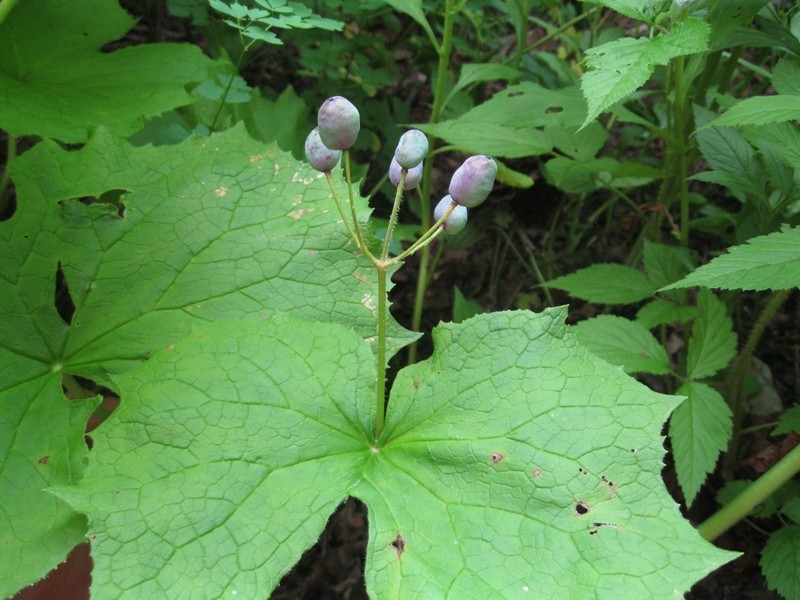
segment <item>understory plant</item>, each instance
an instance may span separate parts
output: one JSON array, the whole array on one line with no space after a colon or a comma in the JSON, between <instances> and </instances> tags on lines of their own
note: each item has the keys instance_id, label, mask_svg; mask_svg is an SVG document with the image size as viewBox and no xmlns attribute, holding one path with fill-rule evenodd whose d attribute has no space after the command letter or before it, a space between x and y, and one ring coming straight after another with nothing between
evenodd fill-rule
<instances>
[{"instance_id":1,"label":"understory plant","mask_svg":"<svg viewBox=\"0 0 800 600\"><path fill-rule=\"evenodd\" d=\"M567 326L567 307L487 313L435 327L431 358L401 367L389 385L388 362L421 336L400 324L389 311L392 278L414 254L422 261L431 246L458 233L499 181L524 187L533 181L502 162L547 155L547 176L565 182L604 180L618 197L627 197L625 184L656 180L655 166L614 163L610 180L594 160L609 135L595 117L616 102L609 93L599 104L584 97L576 73L557 84L523 79L528 2L499 2L516 25L513 64L466 63L450 78L456 18L477 19L470 2L447 0L438 26L427 18L422 1L387 0L386 4L410 17L435 51L431 119L403 133L384 169L395 195L380 239L350 155L362 128L359 108L339 94L319 106L316 126L304 141L305 161L291 154L305 107L291 89L268 101L239 77L244 49L234 65L210 59L191 44L147 44L111 51L106 48L134 23L112 0L0 2L0 47L17 51L0 54L0 125L7 137L7 166L0 184L0 596L8 597L41 578L82 541L92 547L92 598L266 598L321 535L331 514L350 497L363 501L369 522L364 576L370 598L673 598L737 555L708 542L792 476L797 450L698 529L686 520L662 480L665 422L699 406L719 406L714 380L729 365L742 378L752 346L734 358L736 339L723 302L706 290L693 299L684 289L698 284L751 290L721 259L697 270L687 248L642 241L646 271L606 272L603 303L623 304L613 293L625 276L637 278L639 300L649 300L650 324L693 323L686 364L674 367L649 338L634 366L596 349L585 325ZM287 0L209 1L249 49L250 40L276 42L273 29L316 27L329 33L339 26ZM781 247L797 244L795 228L751 240L741 263L757 260L755 285L783 291L796 287L794 251L779 273L768 271ZM690 19L670 30L651 14L658 48L700 48L703 27ZM395 245L403 201L419 192L420 235ZM485 102L466 107L466 91L483 82L512 82ZM624 371L664 374L683 384L657 393ZM679 471L684 491L701 486L710 459L704 457L693 472ZM450 173L433 166L433 159L448 150L470 156ZM789 524L764 561L775 563L798 527ZM792 203L769 192L765 225ZM751 146L780 175L772 146L759 137ZM435 171L449 184L435 207L431 201ZM774 510L797 524L796 501L788 500ZM551 29L552 40L579 21L570 20ZM639 18L639 3L612 3ZM416 311L420 311L427 279L418 285ZM614 321L615 334L637 327ZM661 61L653 47L646 71ZM593 6L579 19L600 18ZM87 434L89 420L103 422Z\"/></svg>"}]
</instances>

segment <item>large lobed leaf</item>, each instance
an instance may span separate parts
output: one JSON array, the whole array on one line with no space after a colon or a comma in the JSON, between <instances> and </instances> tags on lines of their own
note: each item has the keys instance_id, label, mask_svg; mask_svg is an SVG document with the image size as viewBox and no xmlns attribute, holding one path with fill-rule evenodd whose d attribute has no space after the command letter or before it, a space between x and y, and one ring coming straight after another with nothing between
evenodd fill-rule
<instances>
[{"instance_id":1,"label":"large lobed leaf","mask_svg":"<svg viewBox=\"0 0 800 600\"><path fill-rule=\"evenodd\" d=\"M266 597L306 548L317 539L330 512L349 495L368 504L370 524L366 577L371 598L400 598L674 598L733 555L707 544L680 515L659 477L664 453L660 428L677 399L655 393L583 350L564 324L564 308L537 315L525 312L484 314L457 325L442 325L434 331L435 351L429 360L402 370L393 386L385 430L377 443L373 438L375 376L372 353L358 336L342 326L298 321L282 316L255 324L237 321L205 326L134 371L113 378L123 398L121 406L96 433L93 460L79 485L58 488L58 494L89 515L95 572L92 585L95 598L181 598Z\"/></svg>"},{"instance_id":2,"label":"large lobed leaf","mask_svg":"<svg viewBox=\"0 0 800 600\"><path fill-rule=\"evenodd\" d=\"M102 46L121 37L136 22L112 0L82 0L78 3L59 0L26 0L17 4L0 27L0 124L12 136L36 135L73 143L85 142L92 127L105 126L122 135L130 135L140 128L144 117L153 116L194 101L186 88L203 80L212 62L195 46L187 44L150 44L131 47L108 53L100 51Z\"/></svg>"},{"instance_id":3,"label":"large lobed leaf","mask_svg":"<svg viewBox=\"0 0 800 600\"><path fill-rule=\"evenodd\" d=\"M78 480L85 460L84 427L95 401L68 402L60 390L63 372L105 380L111 374L139 364L154 351L188 335L193 325L235 316L257 321L281 311L307 318L339 322L355 329L364 339L375 336L375 271L349 240L320 174L271 147L253 141L240 128L208 138L190 139L177 146L135 148L107 134L97 135L80 151L70 152L46 141L13 162L19 209L9 221L0 224L0 434L0 493L4 508L0 522L0 592L11 592L45 574L82 538L85 520L42 488ZM56 275L60 265L76 309L70 326L61 319L54 306ZM414 336L391 320L390 354ZM365 200L358 198L358 213L365 219L369 210Z\"/></svg>"}]
</instances>

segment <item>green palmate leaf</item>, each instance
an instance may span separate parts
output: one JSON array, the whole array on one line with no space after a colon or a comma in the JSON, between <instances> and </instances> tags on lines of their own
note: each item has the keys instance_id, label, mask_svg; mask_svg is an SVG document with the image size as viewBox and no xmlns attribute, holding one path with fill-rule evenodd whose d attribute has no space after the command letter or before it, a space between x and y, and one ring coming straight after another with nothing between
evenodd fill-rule
<instances>
[{"instance_id":1,"label":"green palmate leaf","mask_svg":"<svg viewBox=\"0 0 800 600\"><path fill-rule=\"evenodd\" d=\"M673 413L670 420L669 430L679 483L684 494L687 505L691 505L709 473L714 470L720 452L726 449L732 433L732 413L724 399L717 391L706 384L690 381L683 385L677 392L688 397Z\"/></svg>"},{"instance_id":2,"label":"green palmate leaf","mask_svg":"<svg viewBox=\"0 0 800 600\"><path fill-rule=\"evenodd\" d=\"M602 112L626 97L644 84L650 76L657 65L666 65L672 58L705 51L710 30L709 25L700 19L690 18L676 23L670 32L657 38L626 38L610 42L587 50L586 55L587 70L582 79L581 86L588 105L588 113L583 123L584 127Z\"/></svg>"},{"instance_id":3,"label":"green palmate leaf","mask_svg":"<svg viewBox=\"0 0 800 600\"><path fill-rule=\"evenodd\" d=\"M727 366L735 354L736 350L737 337L732 328L732 322L726 311L725 305L708 289L702 289L699 294L697 300L698 313L693 326L692 335L688 342L687 368L687 377L691 379L701 379L712 376Z\"/></svg>"},{"instance_id":4,"label":"green palmate leaf","mask_svg":"<svg viewBox=\"0 0 800 600\"><path fill-rule=\"evenodd\" d=\"M133 372L115 378L123 404L95 434L92 464L79 484L56 492L91 517L94 596L126 599L163 596L199 598L266 597L308 546L316 541L330 513L348 496L358 497L368 506L370 523L366 568L367 588L372 598L526 598L532 593L555 599L582 597L589 589L594 598L674 598L689 589L691 583L734 556L707 544L681 516L659 477L664 453L659 428L676 400L653 392L583 350L563 324L564 309L537 315L527 312L480 315L460 325L441 325L434 333L434 357L401 371L393 387L385 431L377 443L372 437L375 374L368 345L345 327L280 318L254 324L235 321L206 326Z\"/></svg>"},{"instance_id":5,"label":"green palmate leaf","mask_svg":"<svg viewBox=\"0 0 800 600\"><path fill-rule=\"evenodd\" d=\"M287 155L250 139L241 127L206 139L190 139L177 146L135 148L109 135L98 135L79 151L69 152L52 142L43 142L13 162L18 208L12 219L0 224L0 451L2 455L0 538L0 583L16 589L47 573L80 538L84 521L59 501L41 490L49 485L70 482L79 477L85 450L82 440L87 414L94 409L93 401L67 402L61 393L61 372L101 379L137 364L152 352L186 335L194 324L238 315L255 321L280 311L345 324L367 339L375 335L375 274L368 261L354 249L318 173ZM60 267L76 309L69 327L54 307L56 278ZM390 354L413 337L391 320ZM364 219L369 211L365 199L359 199L358 212Z\"/></svg>"},{"instance_id":6,"label":"green palmate leaf","mask_svg":"<svg viewBox=\"0 0 800 600\"><path fill-rule=\"evenodd\" d=\"M774 96L764 96L749 98L741 101L730 108L723 114L711 121L706 127L725 126L762 125L800 119L800 97L792 95L776 95Z\"/></svg>"},{"instance_id":7,"label":"green palmate leaf","mask_svg":"<svg viewBox=\"0 0 800 600\"><path fill-rule=\"evenodd\" d=\"M566 88L559 90L549 90L531 82L524 82L497 93L489 100L475 107L457 118L437 123L418 123L413 126L470 152L509 158L515 158L548 153L555 144L548 132L549 128L569 128L574 132L583 120L585 109L577 87Z\"/></svg>"},{"instance_id":8,"label":"green palmate leaf","mask_svg":"<svg viewBox=\"0 0 800 600\"><path fill-rule=\"evenodd\" d=\"M575 327L580 342L595 355L613 364L622 366L629 373L640 372L658 374L670 373L668 358L666 352L653 335L641 324L622 317L610 315L602 315L578 323Z\"/></svg>"},{"instance_id":9,"label":"green palmate leaf","mask_svg":"<svg viewBox=\"0 0 800 600\"><path fill-rule=\"evenodd\" d=\"M28 0L17 5L0 27L0 102L0 126L14 136L35 135L55 138L66 142L77 143L86 141L91 127L105 126L122 135L128 135L141 128L143 117L153 116L194 101L186 88L205 79L212 63L197 46L174 44L146 44L106 53L99 51L102 45L119 38L136 22L114 2L95 0L67 3L56 0Z\"/></svg>"},{"instance_id":10,"label":"green palmate leaf","mask_svg":"<svg viewBox=\"0 0 800 600\"><path fill-rule=\"evenodd\" d=\"M655 289L645 274L633 268L615 264L597 264L579 270L574 273L551 280L548 285L568 292L573 296L592 302L608 304L627 304L637 302L649 297L654 293Z\"/></svg>"},{"instance_id":11,"label":"green palmate leaf","mask_svg":"<svg viewBox=\"0 0 800 600\"><path fill-rule=\"evenodd\" d=\"M800 525L785 525L770 536L763 550L760 565L770 589L776 590L787 599L795 599L800 597L800 556Z\"/></svg>"},{"instance_id":12,"label":"green palmate leaf","mask_svg":"<svg viewBox=\"0 0 800 600\"><path fill-rule=\"evenodd\" d=\"M772 290L791 289L800 286L800 228L783 227L782 231L750 239L747 243L730 248L727 254L718 257L694 271L683 279L664 288L668 289L689 287L698 285L712 288L754 290Z\"/></svg>"}]
</instances>

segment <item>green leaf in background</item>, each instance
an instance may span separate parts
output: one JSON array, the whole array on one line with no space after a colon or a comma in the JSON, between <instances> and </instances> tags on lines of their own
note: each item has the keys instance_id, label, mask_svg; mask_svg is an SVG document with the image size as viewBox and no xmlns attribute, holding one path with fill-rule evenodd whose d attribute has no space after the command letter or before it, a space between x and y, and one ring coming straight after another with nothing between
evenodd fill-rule
<instances>
[{"instance_id":1,"label":"green leaf in background","mask_svg":"<svg viewBox=\"0 0 800 600\"><path fill-rule=\"evenodd\" d=\"M730 248L727 253L714 259L691 273L683 279L662 289L686 288L699 285L712 288L752 290L779 290L800 287L800 228L791 228L784 226L781 231L750 239L744 244Z\"/></svg>"},{"instance_id":2,"label":"green leaf in background","mask_svg":"<svg viewBox=\"0 0 800 600\"><path fill-rule=\"evenodd\" d=\"M645 274L633 268L618 264L604 263L584 268L573 273L547 282L548 286L567 291L573 296L591 302L605 304L628 304L640 301L653 295L655 289Z\"/></svg>"},{"instance_id":3,"label":"green leaf in background","mask_svg":"<svg viewBox=\"0 0 800 600\"><path fill-rule=\"evenodd\" d=\"M137 365L152 352L189 334L192 325L236 316L257 321L278 312L343 323L370 340L375 333L375 274L369 262L355 251L319 173L275 149L250 139L241 127L207 138L190 138L179 145L137 148L101 132L79 151L68 151L46 140L16 159L12 167L18 202L17 212L0 226L0 454L3 458L0 485L3 508L0 526L0 581L14 590L47 573L82 538L84 520L42 489L58 483L70 483L79 477L85 457L84 426L95 401L67 402L60 390L62 372L106 381L108 375ZM60 267L76 309L69 327L55 310L55 282ZM391 320L390 353L415 337ZM365 220L369 210L365 199L358 199L358 213ZM118 206L102 202L109 195L118 197Z\"/></svg>"},{"instance_id":4,"label":"green leaf in background","mask_svg":"<svg viewBox=\"0 0 800 600\"><path fill-rule=\"evenodd\" d=\"M459 77L452 89L442 102L442 106L447 106L450 100L459 92L474 84L482 82L500 80L507 81L517 79L520 75L520 71L512 67L497 63L468 63L462 65Z\"/></svg>"},{"instance_id":5,"label":"green leaf in background","mask_svg":"<svg viewBox=\"0 0 800 600\"><path fill-rule=\"evenodd\" d=\"M396 10L409 16L420 25L432 41L437 39L425 14L422 7L422 0L384 0L386 4L390 5Z\"/></svg>"},{"instance_id":6,"label":"green leaf in background","mask_svg":"<svg viewBox=\"0 0 800 600\"><path fill-rule=\"evenodd\" d=\"M385 431L377 443L371 437L374 401L372 354L360 338L344 327L280 317L257 323L233 321L205 326L132 372L115 377L123 404L95 434L93 460L80 484L57 489L58 494L90 515L94 596L126 599L164 596L197 598L265 597L320 534L330 513L349 495L366 502L370 522L366 566L366 586L372 598L527 598L532 591L556 600L590 594L601 599L675 598L688 590L692 583L735 556L704 541L682 516L660 478L664 450L660 429L676 398L657 394L585 351L564 325L564 308L536 315L528 312L482 314L464 323L443 325L434 330L434 357L402 370L393 385Z\"/></svg>"},{"instance_id":7,"label":"green leaf in background","mask_svg":"<svg viewBox=\"0 0 800 600\"><path fill-rule=\"evenodd\" d=\"M455 285L454 290L453 317L453 322L460 323L474 316L485 312L481 304L474 300L466 298L459 288Z\"/></svg>"},{"instance_id":8,"label":"green leaf in background","mask_svg":"<svg viewBox=\"0 0 800 600\"><path fill-rule=\"evenodd\" d=\"M438 123L416 123L414 127L443 139L448 143L470 152L508 158L516 158L547 153L552 149L553 143L548 134L549 127L578 129L585 113L584 105L577 87L549 90L531 82L524 82L497 93L490 99L456 118Z\"/></svg>"},{"instance_id":9,"label":"green leaf in background","mask_svg":"<svg viewBox=\"0 0 800 600\"><path fill-rule=\"evenodd\" d=\"M688 342L687 359L687 378L698 380L712 376L727 366L736 353L737 337L733 330L732 322L727 313L725 305L708 289L702 289L697 298L697 305L698 313L693 325L691 337Z\"/></svg>"},{"instance_id":10,"label":"green leaf in background","mask_svg":"<svg viewBox=\"0 0 800 600\"><path fill-rule=\"evenodd\" d=\"M640 324L647 329L651 329L659 325L673 323L685 323L695 318L697 310L694 306L679 305L667 300L660 298L655 298L650 302L643 306L637 313L636 322Z\"/></svg>"},{"instance_id":11,"label":"green leaf in background","mask_svg":"<svg viewBox=\"0 0 800 600\"><path fill-rule=\"evenodd\" d=\"M724 399L716 390L705 384L689 380L676 393L688 397L672 414L669 426L669 434L672 445L678 479L686 501L687 506L691 506L700 488L706 480L708 474L714 470L719 454L726 449L732 434L732 413Z\"/></svg>"},{"instance_id":12,"label":"green leaf in background","mask_svg":"<svg viewBox=\"0 0 800 600\"><path fill-rule=\"evenodd\" d=\"M650 22L655 16L669 8L670 2L663 0L581 0L586 3L605 6L615 11L632 19L641 21Z\"/></svg>"},{"instance_id":13,"label":"green leaf in background","mask_svg":"<svg viewBox=\"0 0 800 600\"><path fill-rule=\"evenodd\" d=\"M656 168L633 161L618 161L610 157L604 157L595 159L579 160L563 157L557 157L548 161L545 165L545 174L554 185L569 193L585 193L612 186L617 189L624 189L645 185L662 177L662 173Z\"/></svg>"},{"instance_id":14,"label":"green leaf in background","mask_svg":"<svg viewBox=\"0 0 800 600\"><path fill-rule=\"evenodd\" d=\"M724 113L710 122L704 127L727 126L758 125L782 122L792 120L800 120L800 97L792 95L774 95L749 98L740 101L730 108Z\"/></svg>"},{"instance_id":15,"label":"green leaf in background","mask_svg":"<svg viewBox=\"0 0 800 600\"><path fill-rule=\"evenodd\" d=\"M800 433L800 405L796 405L787 409L781 416L777 427L773 430L772 435L776 435L787 434L793 431L796 431Z\"/></svg>"},{"instance_id":16,"label":"green leaf in background","mask_svg":"<svg viewBox=\"0 0 800 600\"><path fill-rule=\"evenodd\" d=\"M675 23L671 31L659 37L651 38L624 38L591 48L586 51L587 72L582 77L581 86L588 105L588 112L582 126L587 125L602 112L629 95L644 84L649 79L656 65L666 65L672 58L705 51L710 30L709 25L700 19L690 18Z\"/></svg>"},{"instance_id":17,"label":"green leaf in background","mask_svg":"<svg viewBox=\"0 0 800 600\"><path fill-rule=\"evenodd\" d=\"M800 597L800 571L798 567L800 563L800 525L785 525L770 535L764 548L760 562L761 569L766 578L769 589L777 590L781 595L790 600Z\"/></svg>"},{"instance_id":18,"label":"green leaf in background","mask_svg":"<svg viewBox=\"0 0 800 600\"><path fill-rule=\"evenodd\" d=\"M661 288L682 278L694 268L691 252L686 248L678 246L655 243L645 239L644 248L644 267L649 279L655 288Z\"/></svg>"},{"instance_id":19,"label":"green leaf in background","mask_svg":"<svg viewBox=\"0 0 800 600\"><path fill-rule=\"evenodd\" d=\"M778 94L800 96L800 59L793 57L779 60L775 66L772 73L772 84Z\"/></svg>"},{"instance_id":20,"label":"green leaf in background","mask_svg":"<svg viewBox=\"0 0 800 600\"><path fill-rule=\"evenodd\" d=\"M616 315L601 315L578 323L574 326L580 342L595 355L613 364L621 366L629 373L639 372L657 374L670 373L669 362L665 349L647 329L637 322Z\"/></svg>"},{"instance_id":21,"label":"green leaf in background","mask_svg":"<svg viewBox=\"0 0 800 600\"><path fill-rule=\"evenodd\" d=\"M150 44L134 46L111 52L99 51L105 43L119 39L135 22L116 2L105 0L84 0L75 3L56 0L28 0L19 3L0 26L0 121L0 126L14 136L33 135L48 137L71 143L85 142L92 128L104 125L120 135L130 135L141 127L144 117L153 116L194 101L186 88L205 79L212 63L197 46L186 44Z\"/></svg>"},{"instance_id":22,"label":"green leaf in background","mask_svg":"<svg viewBox=\"0 0 800 600\"><path fill-rule=\"evenodd\" d=\"M765 197L764 186L767 178L756 152L739 131L731 127L702 128L713 119L715 113L695 105L694 110L697 125L700 130L696 134L699 147L703 156L710 166L712 170L695 174L690 178L718 184L759 197Z\"/></svg>"}]
</instances>

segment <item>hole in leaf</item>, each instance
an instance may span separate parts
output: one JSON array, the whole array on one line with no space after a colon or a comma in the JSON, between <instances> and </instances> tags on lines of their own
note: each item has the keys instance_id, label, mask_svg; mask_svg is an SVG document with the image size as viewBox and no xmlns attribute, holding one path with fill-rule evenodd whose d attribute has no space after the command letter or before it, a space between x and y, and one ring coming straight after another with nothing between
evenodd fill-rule
<instances>
[{"instance_id":1,"label":"hole in leaf","mask_svg":"<svg viewBox=\"0 0 800 600\"><path fill-rule=\"evenodd\" d=\"M590 530L589 531L589 535L594 535L598 533L598 530L596 529L592 529Z\"/></svg>"},{"instance_id":2,"label":"hole in leaf","mask_svg":"<svg viewBox=\"0 0 800 600\"><path fill-rule=\"evenodd\" d=\"M65 276L63 271L61 262L59 261L56 274L55 287L55 294L54 301L56 310L63 321L67 324L71 324L76 308L72 299Z\"/></svg>"},{"instance_id":3,"label":"hole in leaf","mask_svg":"<svg viewBox=\"0 0 800 600\"><path fill-rule=\"evenodd\" d=\"M316 600L322 598L348 598L352 600L368 600L363 572L367 541L367 509L358 499L349 498L331 515L325 528L316 544L306 551L290 572L283 577L279 585L273 593L270 600Z\"/></svg>"},{"instance_id":4,"label":"hole in leaf","mask_svg":"<svg viewBox=\"0 0 800 600\"><path fill-rule=\"evenodd\" d=\"M552 106L547 108L545 111L548 114L556 114L560 113L564 111L564 108L560 106Z\"/></svg>"},{"instance_id":5,"label":"hole in leaf","mask_svg":"<svg viewBox=\"0 0 800 600\"><path fill-rule=\"evenodd\" d=\"M103 204L115 208L117 214L120 218L124 218L126 210L126 206L122 200L123 196L129 191L127 190L116 188L105 191L98 196L86 196L72 199L87 205Z\"/></svg>"},{"instance_id":6,"label":"hole in leaf","mask_svg":"<svg viewBox=\"0 0 800 600\"><path fill-rule=\"evenodd\" d=\"M398 534L396 538L391 542L390 541L390 545L396 550L398 558L404 553L405 549L405 541L402 535Z\"/></svg>"},{"instance_id":7,"label":"hole in leaf","mask_svg":"<svg viewBox=\"0 0 800 600\"><path fill-rule=\"evenodd\" d=\"M578 515L584 515L588 513L590 509L589 505L585 501L580 501L576 503L574 511Z\"/></svg>"},{"instance_id":8,"label":"hole in leaf","mask_svg":"<svg viewBox=\"0 0 800 600\"><path fill-rule=\"evenodd\" d=\"M508 94L507 97L510 98L521 96L523 95L523 92L512 92Z\"/></svg>"},{"instance_id":9,"label":"hole in leaf","mask_svg":"<svg viewBox=\"0 0 800 600\"><path fill-rule=\"evenodd\" d=\"M583 475L587 475L588 473L588 471L582 467L579 467L579 472Z\"/></svg>"},{"instance_id":10,"label":"hole in leaf","mask_svg":"<svg viewBox=\"0 0 800 600\"><path fill-rule=\"evenodd\" d=\"M495 464L496 464L502 461L504 457L502 454L496 452L491 454L491 461Z\"/></svg>"}]
</instances>

